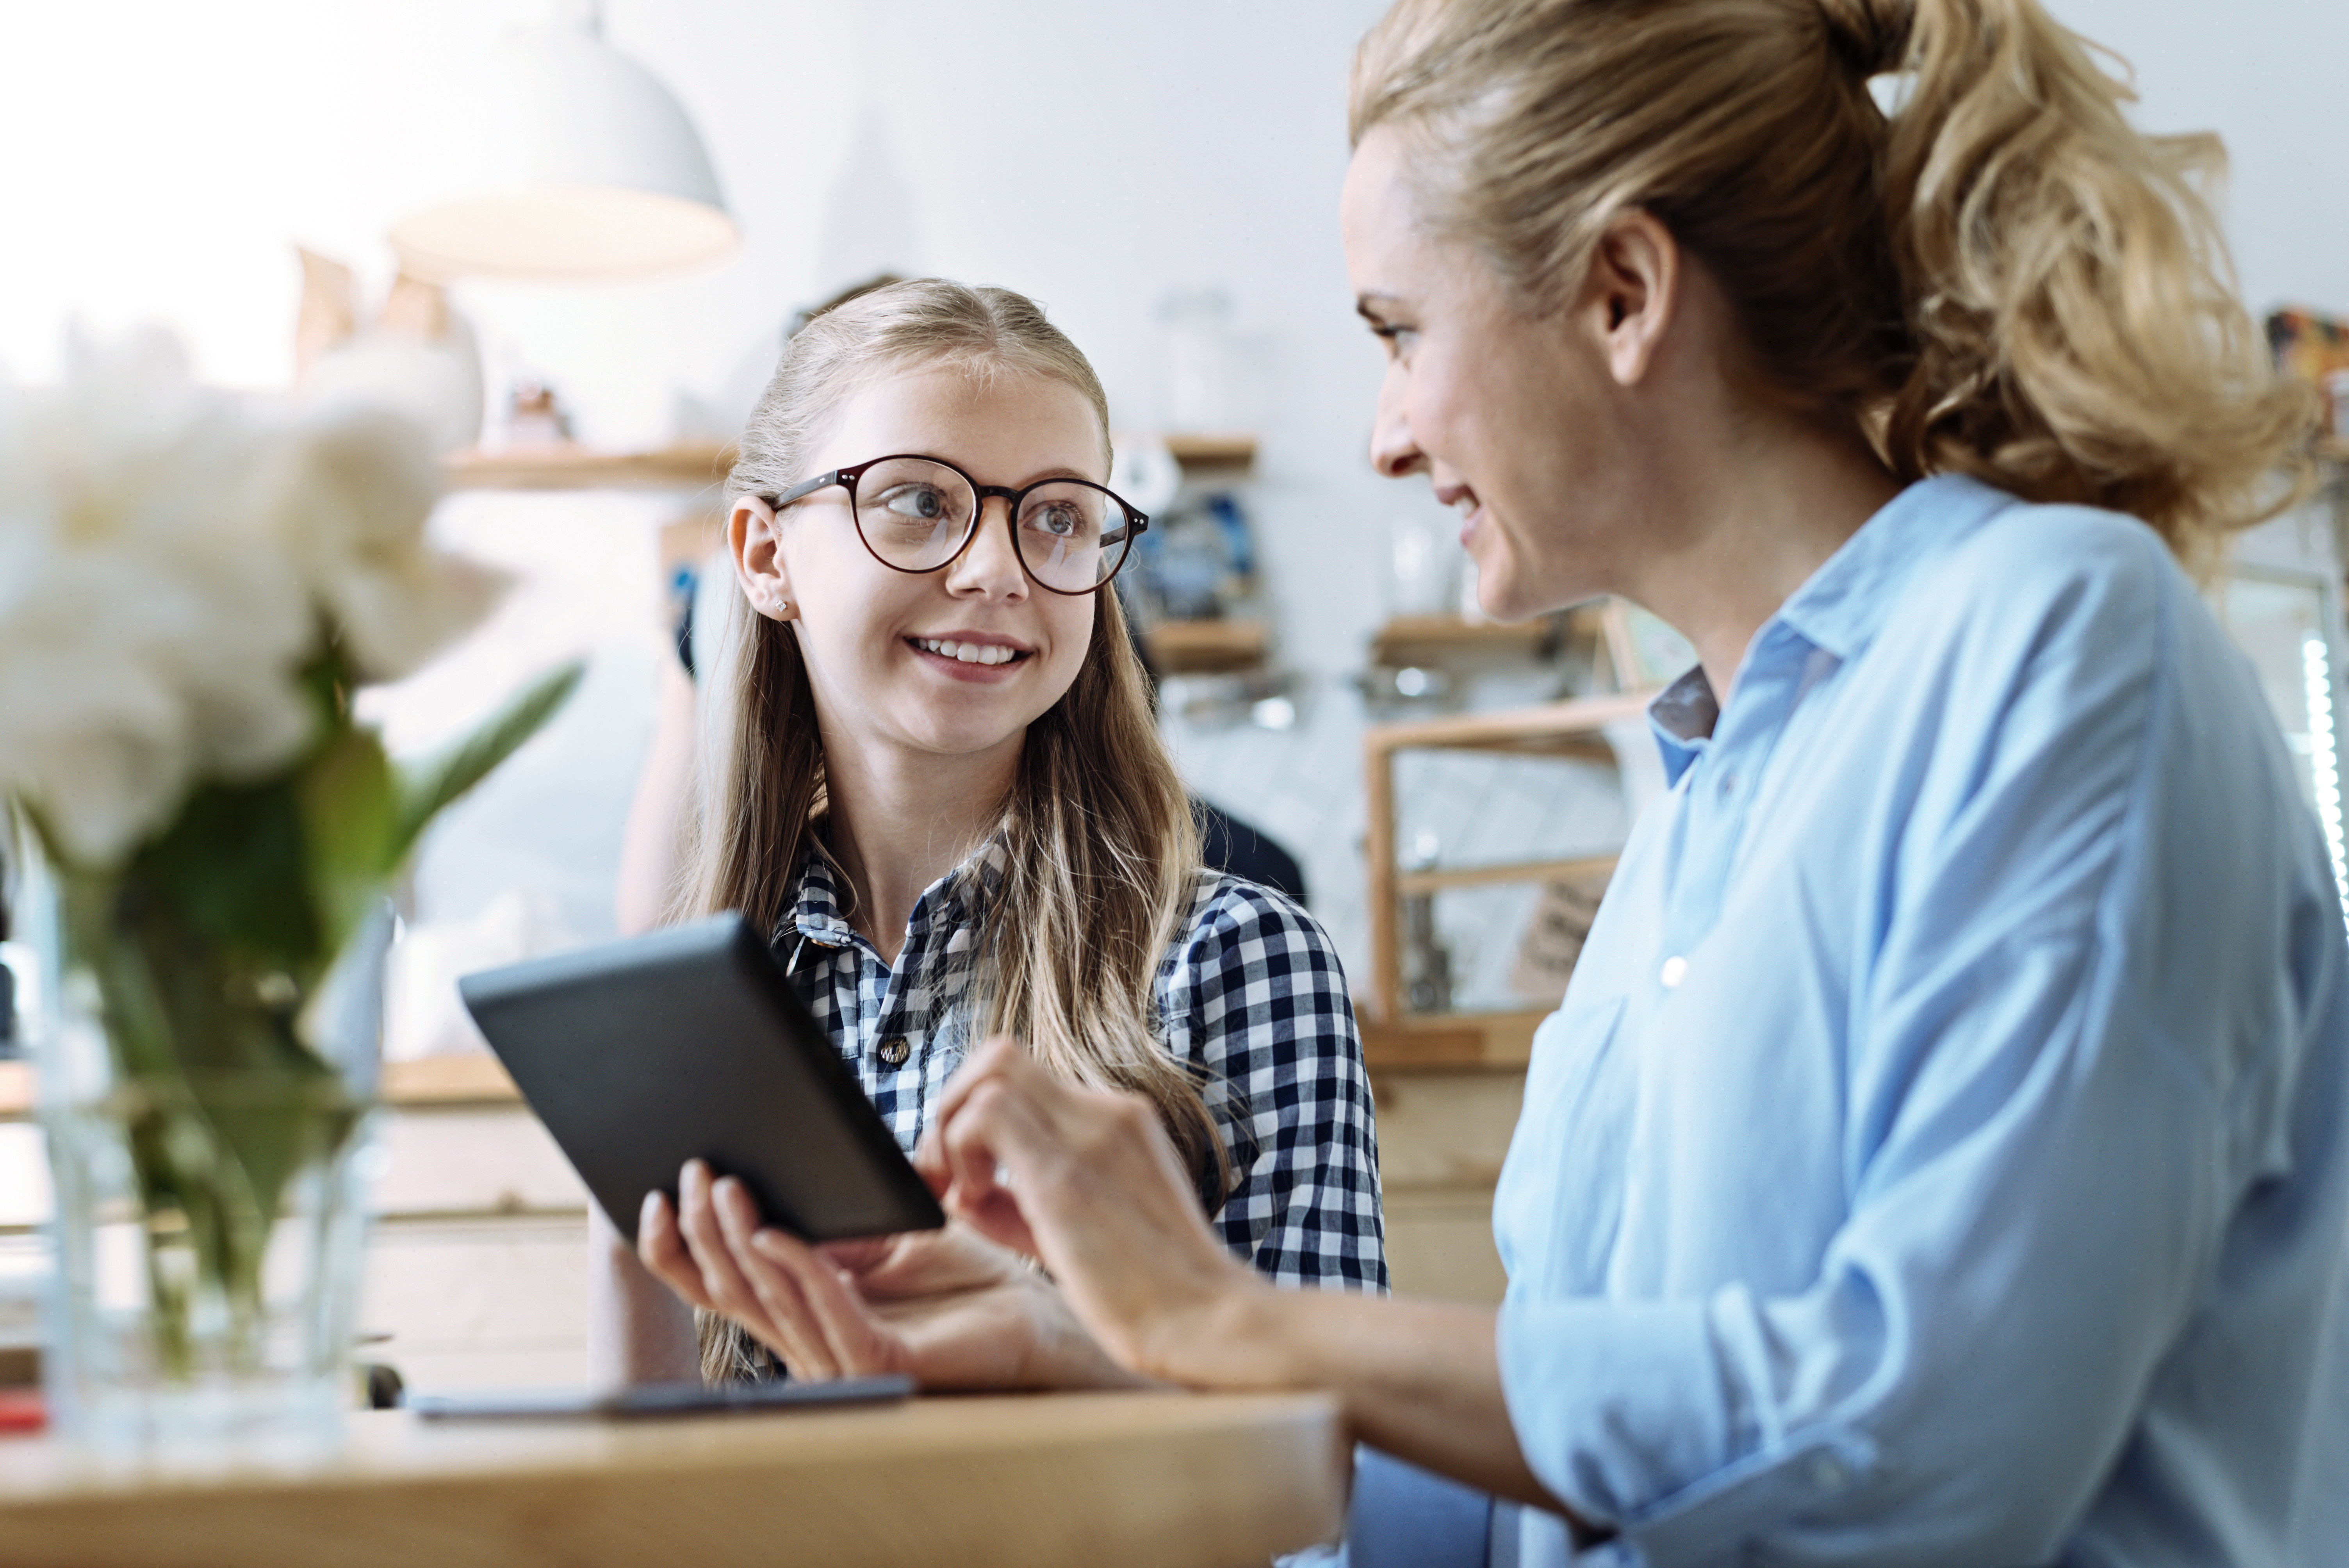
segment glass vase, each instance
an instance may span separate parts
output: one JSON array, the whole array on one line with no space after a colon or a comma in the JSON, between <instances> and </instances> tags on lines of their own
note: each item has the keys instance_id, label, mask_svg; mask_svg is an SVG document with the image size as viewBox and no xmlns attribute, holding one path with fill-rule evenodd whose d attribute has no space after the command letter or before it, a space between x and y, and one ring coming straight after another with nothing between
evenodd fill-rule
<instances>
[{"instance_id":1,"label":"glass vase","mask_svg":"<svg viewBox=\"0 0 2349 1568\"><path fill-rule=\"evenodd\" d=\"M207 1464L310 1459L335 1448L357 1386L352 1359L378 1057L382 965L391 930L388 905L307 988L281 973L259 975L142 905L137 889L89 878L44 860L36 834L20 833L19 919L43 974L29 1032L56 1204L52 1223L56 1266L43 1362L52 1429L100 1460Z\"/></svg>"}]
</instances>

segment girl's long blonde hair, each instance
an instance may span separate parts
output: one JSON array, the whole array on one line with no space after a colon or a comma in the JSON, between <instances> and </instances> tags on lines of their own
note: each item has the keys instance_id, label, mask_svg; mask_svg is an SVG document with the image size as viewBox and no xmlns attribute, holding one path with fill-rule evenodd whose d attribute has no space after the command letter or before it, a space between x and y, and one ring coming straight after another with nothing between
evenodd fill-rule
<instances>
[{"instance_id":1,"label":"girl's long blonde hair","mask_svg":"<svg viewBox=\"0 0 2349 1568\"><path fill-rule=\"evenodd\" d=\"M2033 500L2093 503L2143 518L2190 564L2208 562L2224 531L2279 511L2313 411L2305 390L2280 382L2242 306L2202 187L2224 164L2215 138L2142 136L2123 117L2132 94L2033 0L1400 0L1361 45L1350 90L1351 137L1391 124L1406 135L1415 193L1433 232L1477 250L1529 311L1570 299L1606 223L1634 208L1660 219L1733 301L1751 352L1751 379L1775 398L1865 434L1903 481L1942 470L1970 474ZM1894 112L1880 109L1869 82L1893 72Z\"/></svg>"},{"instance_id":2,"label":"girl's long blonde hair","mask_svg":"<svg viewBox=\"0 0 2349 1568\"><path fill-rule=\"evenodd\" d=\"M1198 886L1199 846L1185 792L1154 725L1147 688L1113 592L1098 593L1092 638L1069 692L1029 727L1011 790L1000 806L1001 880L988 895L969 977L984 1035L1009 1034L1071 1080L1137 1091L1153 1100L1214 1208L1229 1182L1224 1146L1197 1080L1158 1043L1154 976ZM824 746L796 633L752 612L734 594L709 686L678 917L738 911L766 930L784 915L805 857L824 851L815 828L825 808ZM1087 360L1031 301L1009 291L916 279L863 293L817 315L791 340L744 432L725 497L774 497L808 475L808 453L841 402L876 379L916 368L949 367L981 380L1018 376L1057 381L1083 393L1100 418L1104 464L1110 445L1106 396ZM706 1317L702 1326L703 1375L714 1380L757 1371L761 1358L738 1327Z\"/></svg>"}]
</instances>

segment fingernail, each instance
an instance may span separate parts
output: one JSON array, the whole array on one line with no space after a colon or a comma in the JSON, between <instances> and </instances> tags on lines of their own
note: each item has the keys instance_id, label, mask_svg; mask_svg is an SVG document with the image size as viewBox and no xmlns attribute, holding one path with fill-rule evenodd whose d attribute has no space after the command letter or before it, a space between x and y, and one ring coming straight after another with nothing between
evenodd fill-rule
<instances>
[{"instance_id":1,"label":"fingernail","mask_svg":"<svg viewBox=\"0 0 2349 1568\"><path fill-rule=\"evenodd\" d=\"M787 1251L782 1244L780 1236L771 1229L761 1229L751 1236L751 1244L763 1253L779 1256L787 1255Z\"/></svg>"}]
</instances>

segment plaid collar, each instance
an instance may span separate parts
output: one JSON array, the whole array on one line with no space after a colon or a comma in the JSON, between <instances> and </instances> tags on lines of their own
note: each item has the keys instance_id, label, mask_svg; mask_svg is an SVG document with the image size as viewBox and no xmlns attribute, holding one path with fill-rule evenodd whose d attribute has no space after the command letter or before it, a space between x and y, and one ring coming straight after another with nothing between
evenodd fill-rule
<instances>
[{"instance_id":1,"label":"plaid collar","mask_svg":"<svg viewBox=\"0 0 2349 1568\"><path fill-rule=\"evenodd\" d=\"M1001 833L990 837L964 861L929 885L919 897L908 919L905 953L916 952L935 932L951 934L976 922L1001 883L1009 854ZM771 939L778 948L793 937L827 949L870 945L845 919L832 863L817 844L811 843L801 869L796 893Z\"/></svg>"}]
</instances>

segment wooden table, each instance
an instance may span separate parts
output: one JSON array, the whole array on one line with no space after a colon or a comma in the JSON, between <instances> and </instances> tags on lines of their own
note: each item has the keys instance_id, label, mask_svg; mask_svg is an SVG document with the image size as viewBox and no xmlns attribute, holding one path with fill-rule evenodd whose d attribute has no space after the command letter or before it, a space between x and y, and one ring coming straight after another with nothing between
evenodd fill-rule
<instances>
[{"instance_id":1,"label":"wooden table","mask_svg":"<svg viewBox=\"0 0 2349 1568\"><path fill-rule=\"evenodd\" d=\"M922 1399L894 1407L608 1423L423 1422L404 1411L354 1416L350 1443L337 1457L298 1470L108 1477L49 1439L0 1439L0 1562L173 1568L285 1563L328 1568L633 1564L920 1565L941 1568L1116 1563L1130 1568L1240 1568L1334 1534L1343 1510L1349 1456L1334 1401L1321 1395L1102 1394Z\"/></svg>"}]
</instances>

